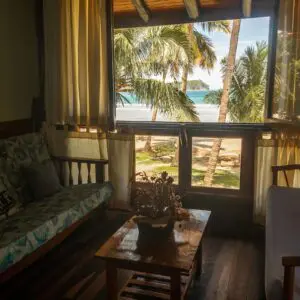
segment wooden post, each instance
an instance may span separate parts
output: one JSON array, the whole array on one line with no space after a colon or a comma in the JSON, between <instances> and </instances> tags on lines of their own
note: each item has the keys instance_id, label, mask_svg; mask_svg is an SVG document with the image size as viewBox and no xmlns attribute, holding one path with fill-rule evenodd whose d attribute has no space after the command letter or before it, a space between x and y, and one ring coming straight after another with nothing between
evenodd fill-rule
<instances>
[{"instance_id":1,"label":"wooden post","mask_svg":"<svg viewBox=\"0 0 300 300\"><path fill-rule=\"evenodd\" d=\"M284 275L283 294L283 300L293 300L294 292L294 279L295 267L293 266L286 266L284 270Z\"/></svg>"},{"instance_id":2,"label":"wooden post","mask_svg":"<svg viewBox=\"0 0 300 300\"><path fill-rule=\"evenodd\" d=\"M115 92L114 69L114 25L113 4L113 0L106 0L106 9L107 31L107 66L108 84L109 102L108 115L109 113L108 120L108 128L110 131L114 131L116 127L115 119L116 115L115 96Z\"/></svg>"},{"instance_id":3,"label":"wooden post","mask_svg":"<svg viewBox=\"0 0 300 300\"><path fill-rule=\"evenodd\" d=\"M179 271L174 271L171 275L171 300L180 300L181 298L181 276Z\"/></svg>"},{"instance_id":4,"label":"wooden post","mask_svg":"<svg viewBox=\"0 0 300 300\"><path fill-rule=\"evenodd\" d=\"M195 276L197 280L198 279L201 277L202 271L202 241L201 244L199 246L197 254L197 259L196 264L197 264L196 268L196 272Z\"/></svg>"},{"instance_id":5,"label":"wooden post","mask_svg":"<svg viewBox=\"0 0 300 300\"><path fill-rule=\"evenodd\" d=\"M118 290L117 281L118 283L117 274L117 269L114 264L108 261L106 263L106 279L107 295L107 299L110 300L117 300L118 296Z\"/></svg>"}]
</instances>

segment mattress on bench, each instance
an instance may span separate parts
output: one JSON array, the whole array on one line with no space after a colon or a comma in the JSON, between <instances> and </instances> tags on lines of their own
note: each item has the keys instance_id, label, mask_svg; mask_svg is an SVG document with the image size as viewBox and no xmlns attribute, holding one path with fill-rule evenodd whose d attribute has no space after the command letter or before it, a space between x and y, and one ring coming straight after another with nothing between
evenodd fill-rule
<instances>
[{"instance_id":1,"label":"mattress on bench","mask_svg":"<svg viewBox=\"0 0 300 300\"><path fill-rule=\"evenodd\" d=\"M110 183L99 184L97 183L92 183L63 188L62 191L41 201L29 203L24 210L17 213L7 219L0 222L0 273L4 271L27 255L31 253L48 241L86 215L101 204L108 201L112 193L112 187Z\"/></svg>"}]
</instances>

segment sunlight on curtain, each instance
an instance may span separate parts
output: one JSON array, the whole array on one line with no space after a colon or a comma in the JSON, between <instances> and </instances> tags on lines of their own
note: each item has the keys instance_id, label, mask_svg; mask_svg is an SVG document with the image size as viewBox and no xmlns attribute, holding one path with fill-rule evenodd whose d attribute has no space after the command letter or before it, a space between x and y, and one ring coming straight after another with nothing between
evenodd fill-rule
<instances>
[{"instance_id":1,"label":"sunlight on curtain","mask_svg":"<svg viewBox=\"0 0 300 300\"><path fill-rule=\"evenodd\" d=\"M269 133L264 133L257 139L255 174L255 190L254 213L254 218L257 223L264 224L265 220L267 192L272 183L272 174L271 167L277 165L283 165L300 164L300 133L296 131L288 131L284 131ZM300 187L300 171L288 171L287 176L290 187ZM278 176L278 186L286 186L286 183L283 172L280 172Z\"/></svg>"},{"instance_id":2,"label":"sunlight on curtain","mask_svg":"<svg viewBox=\"0 0 300 300\"><path fill-rule=\"evenodd\" d=\"M264 220L266 213L266 199L268 190L272 183L272 176L271 167L275 164L276 160L275 159L276 153L275 141L271 138L271 134L263 134L257 141L255 165L255 174L254 209L254 218L255 222L260 224L264 224Z\"/></svg>"},{"instance_id":3,"label":"sunlight on curtain","mask_svg":"<svg viewBox=\"0 0 300 300\"><path fill-rule=\"evenodd\" d=\"M105 0L44 0L45 53L45 99L46 105L47 121L52 124L74 124L97 125L103 129L107 129L109 94L108 96L107 59L107 33Z\"/></svg>"},{"instance_id":4,"label":"sunlight on curtain","mask_svg":"<svg viewBox=\"0 0 300 300\"><path fill-rule=\"evenodd\" d=\"M131 185L131 181L134 175L134 159L135 161L134 153L135 141L133 135L117 134L108 134L108 140L107 138L108 146L109 172L109 176L110 180L116 188L113 197L113 201L111 204L111 208L125 209L130 209Z\"/></svg>"}]
</instances>

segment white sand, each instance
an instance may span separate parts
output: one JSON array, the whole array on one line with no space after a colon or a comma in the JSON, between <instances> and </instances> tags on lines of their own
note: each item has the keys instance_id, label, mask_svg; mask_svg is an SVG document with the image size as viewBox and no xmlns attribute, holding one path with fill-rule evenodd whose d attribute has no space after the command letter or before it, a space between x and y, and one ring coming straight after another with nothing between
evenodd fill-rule
<instances>
[{"instance_id":1,"label":"white sand","mask_svg":"<svg viewBox=\"0 0 300 300\"><path fill-rule=\"evenodd\" d=\"M151 108L146 107L145 105L139 104L126 104L123 106L118 106L116 112L117 120L124 121L151 121ZM207 104L197 104L196 107L201 122L217 122L218 117L219 109L217 105ZM165 115L158 114L157 121L173 121L168 119Z\"/></svg>"}]
</instances>

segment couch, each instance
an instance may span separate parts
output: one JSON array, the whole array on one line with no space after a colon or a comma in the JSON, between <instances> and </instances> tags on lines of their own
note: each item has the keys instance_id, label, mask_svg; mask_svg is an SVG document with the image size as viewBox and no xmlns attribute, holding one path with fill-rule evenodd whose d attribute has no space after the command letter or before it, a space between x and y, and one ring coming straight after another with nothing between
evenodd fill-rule
<instances>
[{"instance_id":1,"label":"couch","mask_svg":"<svg viewBox=\"0 0 300 300\"><path fill-rule=\"evenodd\" d=\"M45 254L45 249L49 250L57 244L56 239L59 243L71 232L70 228L74 228L93 211L97 208L106 205L112 193L112 184L103 182L104 166L108 162L104 160L96 160L60 158L51 157L48 150L46 141L43 135L38 133L31 133L20 136L0 140L0 175L6 178L9 185L14 192L17 199L7 216L1 216L0 223L0 282L4 281L40 257L38 249L44 249L41 253ZM33 163L42 163L51 159L54 163L58 172L60 181L63 186L57 193L38 201L33 201L22 170ZM75 162L78 167L78 185L73 185L72 166ZM82 164L88 164L88 174L87 183L83 184L81 169ZM96 164L95 170L98 174L96 183L91 183L91 164ZM22 260L27 262L22 267ZM65 179L67 172L69 178Z\"/></svg>"}]
</instances>

